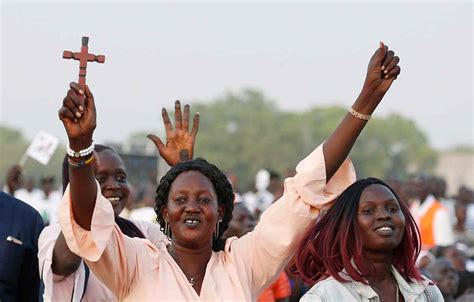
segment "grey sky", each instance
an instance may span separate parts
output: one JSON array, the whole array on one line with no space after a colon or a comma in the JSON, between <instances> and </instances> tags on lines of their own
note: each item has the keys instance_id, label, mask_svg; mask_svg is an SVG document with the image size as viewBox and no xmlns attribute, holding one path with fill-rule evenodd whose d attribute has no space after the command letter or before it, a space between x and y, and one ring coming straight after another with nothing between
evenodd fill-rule
<instances>
[{"instance_id":1,"label":"grey sky","mask_svg":"<svg viewBox=\"0 0 474 302\"><path fill-rule=\"evenodd\" d=\"M443 148L458 144L473 144L473 38L472 25L473 11L471 2L413 2L285 3L149 3L88 2L74 3L48 2L19 3L2 1L2 6L0 123L19 128L30 138L41 129L66 139L62 125L57 117L57 111L71 81L77 81L78 63L61 59L63 49L79 51L81 36L90 36L89 51L106 55L106 65L88 64L88 82L96 98L98 109L98 125L95 141L122 140L133 131L158 128L161 122L160 108L172 105L175 98L187 102L198 99L210 99L221 95L227 90L237 91L244 87L257 87L285 109L302 111L312 106L334 103L349 107L360 90L368 60L382 39L401 57L402 74L375 114L382 115L396 111L415 120L428 135L433 146Z\"/></svg>"}]
</instances>

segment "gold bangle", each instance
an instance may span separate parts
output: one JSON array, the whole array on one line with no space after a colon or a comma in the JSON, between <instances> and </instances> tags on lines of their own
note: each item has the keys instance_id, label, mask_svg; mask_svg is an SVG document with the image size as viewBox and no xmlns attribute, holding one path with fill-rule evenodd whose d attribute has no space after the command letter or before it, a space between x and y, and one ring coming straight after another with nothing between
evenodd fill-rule
<instances>
[{"instance_id":1,"label":"gold bangle","mask_svg":"<svg viewBox=\"0 0 474 302\"><path fill-rule=\"evenodd\" d=\"M368 115L362 114L358 112L351 107L350 107L348 111L349 111L350 114L359 119L367 121L370 120L371 116L372 115Z\"/></svg>"}]
</instances>

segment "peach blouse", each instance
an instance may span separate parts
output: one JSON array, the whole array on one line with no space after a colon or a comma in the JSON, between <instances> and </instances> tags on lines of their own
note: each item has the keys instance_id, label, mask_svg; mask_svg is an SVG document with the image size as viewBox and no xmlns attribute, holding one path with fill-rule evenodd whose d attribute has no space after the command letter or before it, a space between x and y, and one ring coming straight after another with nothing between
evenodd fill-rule
<instances>
[{"instance_id":1,"label":"peach blouse","mask_svg":"<svg viewBox=\"0 0 474 302\"><path fill-rule=\"evenodd\" d=\"M356 179L351 161L347 159L327 184L322 144L306 158L298 164L295 177L285 179L285 191L282 197L264 212L255 230L238 239L234 237L227 240L224 251L213 252L206 269L200 295L193 288L180 268L167 251L166 243L156 245L145 239L126 237L115 224L111 205L100 193L99 188L90 231L81 228L73 219L68 188L65 193L60 207L59 220L68 245L73 252L81 256L97 277L122 301L255 301L262 290L275 281L292 256L307 227L314 222L321 210L327 210L332 200Z\"/></svg>"}]
</instances>

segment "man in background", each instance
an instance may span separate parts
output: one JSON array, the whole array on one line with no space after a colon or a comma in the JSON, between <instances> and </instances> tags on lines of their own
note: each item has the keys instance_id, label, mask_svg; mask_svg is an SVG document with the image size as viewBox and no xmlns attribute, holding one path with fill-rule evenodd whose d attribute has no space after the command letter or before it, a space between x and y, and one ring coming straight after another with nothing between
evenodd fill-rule
<instances>
[{"instance_id":1,"label":"man in background","mask_svg":"<svg viewBox=\"0 0 474 302\"><path fill-rule=\"evenodd\" d=\"M3 192L0 192L0 301L38 301L40 296L40 285L37 254L38 250L38 238L43 228L43 222L38 212L30 206L23 202Z\"/></svg>"}]
</instances>

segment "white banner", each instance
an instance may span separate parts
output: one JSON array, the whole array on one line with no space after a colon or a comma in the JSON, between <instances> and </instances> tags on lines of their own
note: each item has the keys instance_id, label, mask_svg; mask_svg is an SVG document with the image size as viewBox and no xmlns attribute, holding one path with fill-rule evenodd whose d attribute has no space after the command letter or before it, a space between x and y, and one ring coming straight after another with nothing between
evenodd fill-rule
<instances>
[{"instance_id":1,"label":"white banner","mask_svg":"<svg viewBox=\"0 0 474 302\"><path fill-rule=\"evenodd\" d=\"M50 134L43 131L40 131L36 136L29 147L26 152L27 155L32 158L44 165L47 165L49 161L54 153L59 143L59 139Z\"/></svg>"}]
</instances>

